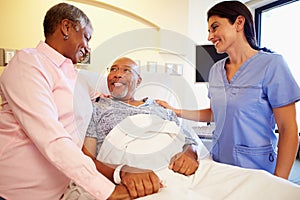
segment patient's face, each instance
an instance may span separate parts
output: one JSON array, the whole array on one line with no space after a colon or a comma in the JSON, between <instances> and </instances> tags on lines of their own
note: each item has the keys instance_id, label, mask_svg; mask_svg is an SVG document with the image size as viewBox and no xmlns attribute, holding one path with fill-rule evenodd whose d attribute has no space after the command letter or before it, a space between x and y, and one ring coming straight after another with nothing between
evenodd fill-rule
<instances>
[{"instance_id":1,"label":"patient's face","mask_svg":"<svg viewBox=\"0 0 300 200\"><path fill-rule=\"evenodd\" d=\"M122 101L127 101L133 98L134 93L136 88L140 82L142 80L141 79L136 70L137 70L137 66L136 66L135 62L127 58L121 58L114 62L110 69L107 79L108 85L109 90L112 96L113 97Z\"/></svg>"}]
</instances>

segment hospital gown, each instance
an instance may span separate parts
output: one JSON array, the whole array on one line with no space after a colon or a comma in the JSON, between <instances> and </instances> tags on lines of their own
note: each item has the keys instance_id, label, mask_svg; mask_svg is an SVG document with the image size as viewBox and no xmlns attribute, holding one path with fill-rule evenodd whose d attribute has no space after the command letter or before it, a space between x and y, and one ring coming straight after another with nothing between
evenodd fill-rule
<instances>
[{"instance_id":1,"label":"hospital gown","mask_svg":"<svg viewBox=\"0 0 300 200\"><path fill-rule=\"evenodd\" d=\"M145 103L139 106L133 106L111 98L100 98L99 101L94 104L92 118L88 127L87 131L86 136L89 137L97 138L97 147L96 154L98 154L100 148L104 140L111 130L118 124L128 116L132 116L138 114L152 114L156 115L161 118L166 120L173 121L178 125L180 125L179 121L175 113L170 110L165 109L156 103L153 99L147 98L144 101ZM184 129L182 129L186 139L185 143L188 144L196 145L197 143L193 137L193 135Z\"/></svg>"}]
</instances>

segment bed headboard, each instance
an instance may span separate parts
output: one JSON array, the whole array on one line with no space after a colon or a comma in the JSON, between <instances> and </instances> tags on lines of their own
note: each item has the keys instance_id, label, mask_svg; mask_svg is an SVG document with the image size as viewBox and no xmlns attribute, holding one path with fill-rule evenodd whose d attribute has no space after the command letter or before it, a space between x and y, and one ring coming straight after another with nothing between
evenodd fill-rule
<instances>
[{"instance_id":1,"label":"bed headboard","mask_svg":"<svg viewBox=\"0 0 300 200\"><path fill-rule=\"evenodd\" d=\"M192 86L187 82L183 76L171 75L164 73L159 73L143 72L141 75L143 79L141 85L137 89L135 96L138 100L146 97L150 97L153 99L161 99L167 101L171 105L175 107L188 107L186 106L198 107L197 103L196 98L192 89Z\"/></svg>"}]
</instances>

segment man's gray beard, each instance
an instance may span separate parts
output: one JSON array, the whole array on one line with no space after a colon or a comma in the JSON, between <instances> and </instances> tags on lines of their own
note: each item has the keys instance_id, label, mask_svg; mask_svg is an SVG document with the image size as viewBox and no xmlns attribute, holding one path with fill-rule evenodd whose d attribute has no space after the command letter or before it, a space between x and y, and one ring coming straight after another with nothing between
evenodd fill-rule
<instances>
[{"instance_id":1,"label":"man's gray beard","mask_svg":"<svg viewBox=\"0 0 300 200\"><path fill-rule=\"evenodd\" d=\"M121 99L125 97L127 95L128 91L128 87L127 86L125 90L123 90L120 94L120 92L115 94L114 89L111 93L111 96L116 99Z\"/></svg>"}]
</instances>

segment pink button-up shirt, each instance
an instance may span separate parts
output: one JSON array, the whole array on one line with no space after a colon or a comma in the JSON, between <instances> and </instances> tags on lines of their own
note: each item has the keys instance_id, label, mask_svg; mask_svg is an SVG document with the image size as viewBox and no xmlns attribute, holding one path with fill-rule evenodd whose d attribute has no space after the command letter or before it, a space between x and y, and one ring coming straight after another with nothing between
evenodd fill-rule
<instances>
[{"instance_id":1,"label":"pink button-up shirt","mask_svg":"<svg viewBox=\"0 0 300 200\"><path fill-rule=\"evenodd\" d=\"M0 92L2 99L2 110L0 114L0 196L10 200L28 199L33 200L59 200L71 179L81 186L98 199L107 199L114 190L115 185L97 171L92 160L81 152L85 132L79 129L75 119L79 118L83 119L87 116L74 116L74 92L77 73L70 59L67 59L43 42L40 42L36 49L26 49L19 51L6 68L0 79Z\"/></svg>"}]
</instances>

